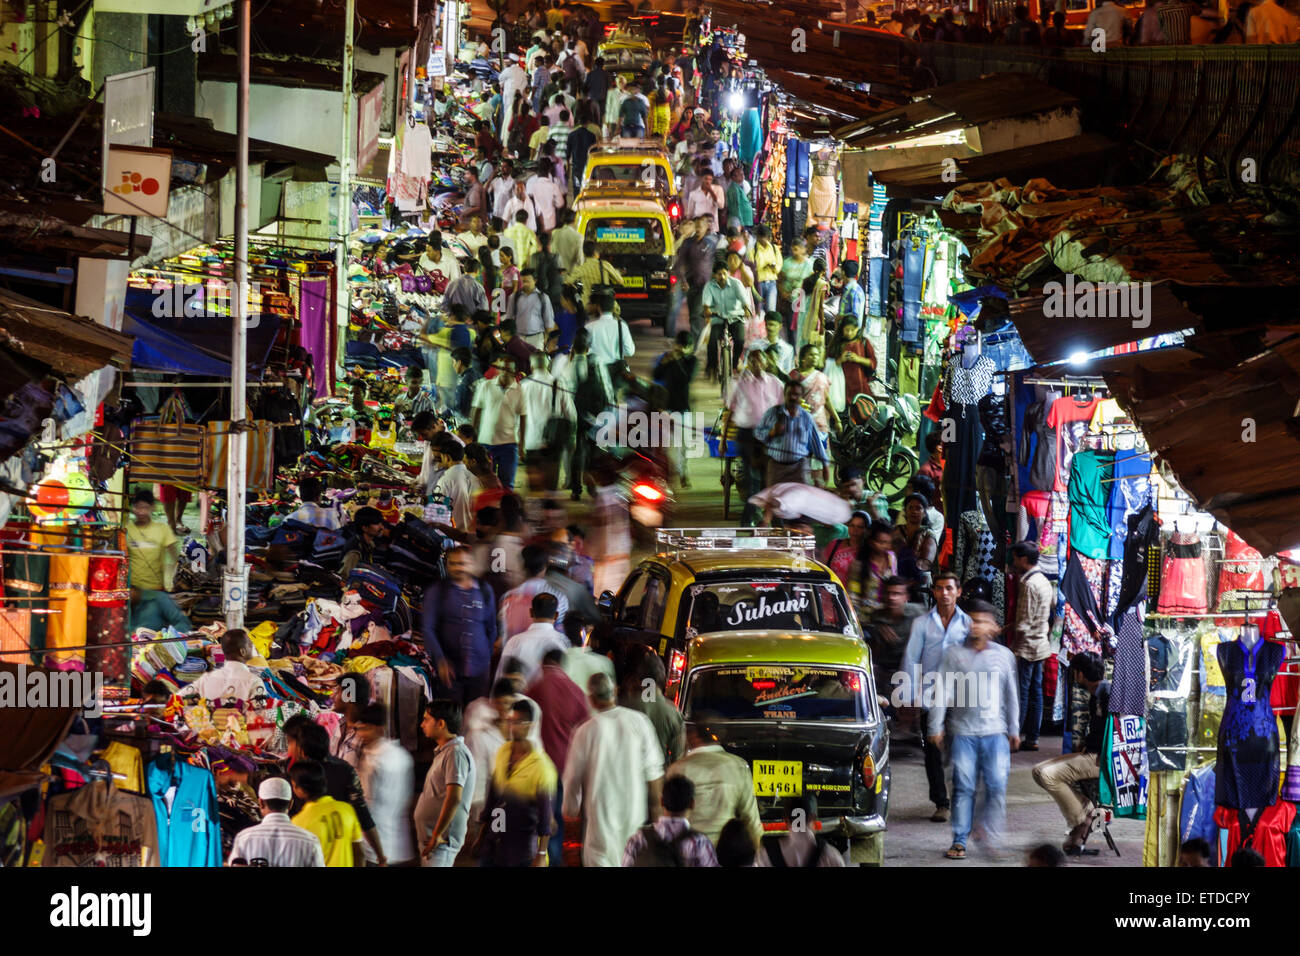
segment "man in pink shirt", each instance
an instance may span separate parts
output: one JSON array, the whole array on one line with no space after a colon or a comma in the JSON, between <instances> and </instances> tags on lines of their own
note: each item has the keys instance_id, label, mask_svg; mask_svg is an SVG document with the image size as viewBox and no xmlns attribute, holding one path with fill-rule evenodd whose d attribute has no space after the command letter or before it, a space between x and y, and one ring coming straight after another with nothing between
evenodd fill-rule
<instances>
[{"instance_id":1,"label":"man in pink shirt","mask_svg":"<svg viewBox=\"0 0 1300 956\"><path fill-rule=\"evenodd\" d=\"M548 853L549 866L563 866L564 823L560 809L563 801L562 784L564 770L572 737L578 726L590 717L590 709L586 695L563 669L564 652L553 648L544 656L540 673L528 684L525 694L540 705L542 715L540 731L544 750L557 770L557 789L554 804L556 827L552 832Z\"/></svg>"}]
</instances>

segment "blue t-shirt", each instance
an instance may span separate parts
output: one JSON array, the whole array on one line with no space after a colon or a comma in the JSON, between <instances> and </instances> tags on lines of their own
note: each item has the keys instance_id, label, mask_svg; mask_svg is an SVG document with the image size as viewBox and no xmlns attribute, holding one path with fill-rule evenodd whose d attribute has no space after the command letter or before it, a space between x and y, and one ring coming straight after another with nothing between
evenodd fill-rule
<instances>
[{"instance_id":1,"label":"blue t-shirt","mask_svg":"<svg viewBox=\"0 0 1300 956\"><path fill-rule=\"evenodd\" d=\"M490 588L479 582L465 590L448 580L431 585L425 595L422 612L426 647L436 661L444 658L450 661L458 677L476 677L488 674L493 647L498 635L496 603Z\"/></svg>"}]
</instances>

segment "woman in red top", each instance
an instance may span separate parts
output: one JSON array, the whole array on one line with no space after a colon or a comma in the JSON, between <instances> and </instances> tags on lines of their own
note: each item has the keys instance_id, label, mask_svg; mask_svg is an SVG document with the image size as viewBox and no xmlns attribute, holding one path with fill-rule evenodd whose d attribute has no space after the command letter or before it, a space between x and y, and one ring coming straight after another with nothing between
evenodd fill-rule
<instances>
[{"instance_id":1,"label":"woman in red top","mask_svg":"<svg viewBox=\"0 0 1300 956\"><path fill-rule=\"evenodd\" d=\"M834 357L839 364L844 376L846 409L858 394L870 394L877 359L870 344L861 338L858 320L851 315L841 317L841 327L833 343Z\"/></svg>"}]
</instances>

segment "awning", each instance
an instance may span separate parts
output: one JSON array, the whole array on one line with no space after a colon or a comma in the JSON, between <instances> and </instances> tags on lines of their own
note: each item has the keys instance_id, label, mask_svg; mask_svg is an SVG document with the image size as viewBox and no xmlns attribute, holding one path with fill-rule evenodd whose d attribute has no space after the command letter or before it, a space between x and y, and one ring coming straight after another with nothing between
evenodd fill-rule
<instances>
[{"instance_id":1,"label":"awning","mask_svg":"<svg viewBox=\"0 0 1300 956\"><path fill-rule=\"evenodd\" d=\"M989 180L1004 176L1015 182L1049 174L1055 185L1071 189L1095 186L1104 180L1107 166L1125 151L1122 145L1102 135L1089 133L1012 150L953 159L956 169L941 162L929 162L911 166L879 170L873 173L874 179L887 187L889 197L923 199L943 196L956 184ZM945 169L953 170L948 181L944 180Z\"/></svg>"},{"instance_id":2,"label":"awning","mask_svg":"<svg viewBox=\"0 0 1300 956\"><path fill-rule=\"evenodd\" d=\"M122 330L134 338L132 357L133 368L138 371L160 372L228 378L231 374L230 362L219 359L188 343L183 339L138 318L130 313L125 313Z\"/></svg>"},{"instance_id":3,"label":"awning","mask_svg":"<svg viewBox=\"0 0 1300 956\"><path fill-rule=\"evenodd\" d=\"M1205 509L1266 556L1300 545L1300 419L1294 414L1300 401L1300 335L1292 334L1274 346L1241 362L1232 359L1231 333L1195 337L1183 348L1111 357L1097 364L1113 395L1132 414L1152 450L1170 466L1187 492Z\"/></svg>"},{"instance_id":4,"label":"awning","mask_svg":"<svg viewBox=\"0 0 1300 956\"><path fill-rule=\"evenodd\" d=\"M9 797L39 784L43 778L38 769L66 737L80 708L14 706L0 708L0 804ZM20 676L26 679L37 673L48 679L53 672L23 663L26 671L19 671L20 656L10 655L0 659L0 672L4 672L4 680L16 683Z\"/></svg>"},{"instance_id":5,"label":"awning","mask_svg":"<svg viewBox=\"0 0 1300 956\"><path fill-rule=\"evenodd\" d=\"M232 346L232 318L228 316L190 316L179 318L157 317L152 312L155 298L150 289L127 288L124 313L136 322L164 334L165 338L150 333L145 352L157 346L164 347L169 338L177 340L223 365L225 372L211 373L229 377ZM247 368L258 373L264 367L281 326L281 318L270 313L249 316L247 351ZM201 373L187 372L182 374L210 374L206 371ZM177 371L165 367L162 371Z\"/></svg>"},{"instance_id":6,"label":"awning","mask_svg":"<svg viewBox=\"0 0 1300 956\"><path fill-rule=\"evenodd\" d=\"M53 370L72 380L82 379L106 365L112 365L124 369L130 366L132 344L129 337L83 317L76 316L7 290L0 290L0 340L15 351L47 365Z\"/></svg>"},{"instance_id":7,"label":"awning","mask_svg":"<svg viewBox=\"0 0 1300 956\"><path fill-rule=\"evenodd\" d=\"M1097 293L1088 293L1093 305L1105 303L1109 316L1077 317L1074 302L1091 284L1060 282L1059 294L1055 289L1037 295L1013 299L1009 303L1010 317L1035 363L1045 365L1066 360L1079 353L1089 353L1130 343L1141 339L1198 327L1201 319L1184 307L1167 282L1140 285L1141 301L1134 302L1117 293L1114 299ZM1131 307L1141 307L1143 315L1122 314ZM1056 301L1070 307L1065 315L1054 306Z\"/></svg>"},{"instance_id":8,"label":"awning","mask_svg":"<svg viewBox=\"0 0 1300 956\"><path fill-rule=\"evenodd\" d=\"M854 148L866 149L885 146L926 135L974 126L995 121L1061 110L1078 109L1079 99L1054 88L1031 74L1009 72L931 89L915 102L836 130L834 135Z\"/></svg>"}]
</instances>

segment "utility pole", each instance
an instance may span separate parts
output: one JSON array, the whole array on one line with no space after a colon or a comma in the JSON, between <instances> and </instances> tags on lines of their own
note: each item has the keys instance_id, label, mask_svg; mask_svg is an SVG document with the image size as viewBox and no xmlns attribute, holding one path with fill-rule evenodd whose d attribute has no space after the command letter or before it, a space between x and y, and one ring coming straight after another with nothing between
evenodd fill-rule
<instances>
[{"instance_id":1,"label":"utility pole","mask_svg":"<svg viewBox=\"0 0 1300 956\"><path fill-rule=\"evenodd\" d=\"M335 320L338 331L339 348L334 360L341 367L345 346L347 325L350 317L350 292L347 280L348 254L347 242L351 223L351 168L352 134L355 123L353 101L353 83L355 0L345 0L345 31L342 58L342 129L340 142L338 194L337 198L336 287L337 311Z\"/></svg>"},{"instance_id":2,"label":"utility pole","mask_svg":"<svg viewBox=\"0 0 1300 956\"><path fill-rule=\"evenodd\" d=\"M237 92L237 142L235 234L236 301L232 319L231 382L231 431L227 445L227 557L224 576L223 605L228 629L242 628L247 597L247 571L244 558L245 536L247 434L242 428L246 417L247 330L248 324L248 181L251 0L239 0L239 76Z\"/></svg>"}]
</instances>

